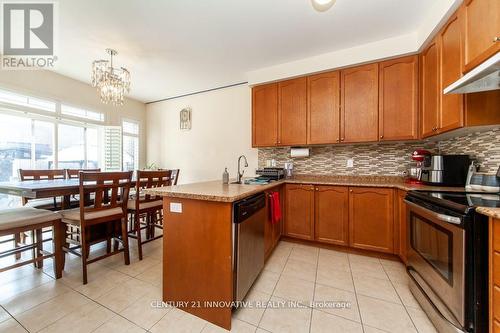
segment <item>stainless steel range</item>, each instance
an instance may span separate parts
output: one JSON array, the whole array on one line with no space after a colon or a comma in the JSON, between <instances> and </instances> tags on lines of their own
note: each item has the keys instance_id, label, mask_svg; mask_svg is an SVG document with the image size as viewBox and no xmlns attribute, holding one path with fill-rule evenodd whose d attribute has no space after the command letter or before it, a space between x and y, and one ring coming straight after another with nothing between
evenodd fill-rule
<instances>
[{"instance_id":1,"label":"stainless steel range","mask_svg":"<svg viewBox=\"0 0 500 333\"><path fill-rule=\"evenodd\" d=\"M475 212L475 206L500 207L500 196L496 194L444 193L410 191L405 200L408 206L408 261L407 270L410 277L410 289L439 332L488 332L488 227L487 218Z\"/></svg>"}]
</instances>

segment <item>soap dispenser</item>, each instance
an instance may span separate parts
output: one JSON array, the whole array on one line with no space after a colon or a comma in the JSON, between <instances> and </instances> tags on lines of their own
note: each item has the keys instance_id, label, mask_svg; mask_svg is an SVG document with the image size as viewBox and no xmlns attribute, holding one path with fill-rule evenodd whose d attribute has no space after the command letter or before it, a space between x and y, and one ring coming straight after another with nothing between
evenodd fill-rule
<instances>
[{"instance_id":1,"label":"soap dispenser","mask_svg":"<svg viewBox=\"0 0 500 333\"><path fill-rule=\"evenodd\" d=\"M224 171L222 176L222 180L223 184L229 184L229 174L227 170L227 166Z\"/></svg>"}]
</instances>

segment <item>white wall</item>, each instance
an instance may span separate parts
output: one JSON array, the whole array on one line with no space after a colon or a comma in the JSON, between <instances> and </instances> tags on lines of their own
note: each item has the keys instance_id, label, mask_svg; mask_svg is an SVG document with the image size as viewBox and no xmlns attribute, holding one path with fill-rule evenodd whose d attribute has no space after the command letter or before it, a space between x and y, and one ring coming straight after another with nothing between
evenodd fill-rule
<instances>
[{"instance_id":1,"label":"white wall","mask_svg":"<svg viewBox=\"0 0 500 333\"><path fill-rule=\"evenodd\" d=\"M228 167L231 179L236 177L237 161L238 156L242 154L246 155L249 165L244 175L253 175L257 165L257 149L251 148L251 89L246 85L233 87L155 103L147 104L147 163L154 163L163 168L180 168L180 174L179 183L188 183L200 181L221 179L224 167ZM179 130L179 111L186 107L192 107L192 129L188 131Z\"/></svg>"},{"instance_id":2,"label":"white wall","mask_svg":"<svg viewBox=\"0 0 500 333\"><path fill-rule=\"evenodd\" d=\"M77 106L105 113L106 117L106 124L120 126L123 118L135 120L140 123L140 134L141 132L139 152L140 156L139 161L139 167L144 167L146 163L146 104L132 99L126 99L124 105L116 107L111 105L106 105L101 102L96 89L85 83L53 72L40 70L12 71L0 71L0 87L23 93L30 94L36 96L49 98Z\"/></svg>"}]
</instances>

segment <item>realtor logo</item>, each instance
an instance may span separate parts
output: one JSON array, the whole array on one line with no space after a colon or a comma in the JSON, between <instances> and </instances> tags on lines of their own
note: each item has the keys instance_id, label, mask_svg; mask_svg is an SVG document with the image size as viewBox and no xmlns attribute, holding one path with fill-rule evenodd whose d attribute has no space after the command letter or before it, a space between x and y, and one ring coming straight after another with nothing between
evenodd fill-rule
<instances>
[{"instance_id":1,"label":"realtor logo","mask_svg":"<svg viewBox=\"0 0 500 333\"><path fill-rule=\"evenodd\" d=\"M45 69L54 67L54 62L58 59L54 55L55 9L55 3L46 3L36 2L32 3L8 2L3 2L1 5L3 51L1 64L3 69L37 69L41 68Z\"/></svg>"}]
</instances>

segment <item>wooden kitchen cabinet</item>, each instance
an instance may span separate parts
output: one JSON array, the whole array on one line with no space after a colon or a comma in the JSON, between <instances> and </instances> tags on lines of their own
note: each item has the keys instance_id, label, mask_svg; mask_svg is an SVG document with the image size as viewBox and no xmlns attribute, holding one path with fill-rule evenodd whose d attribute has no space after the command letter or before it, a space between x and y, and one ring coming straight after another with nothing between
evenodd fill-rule
<instances>
[{"instance_id":1,"label":"wooden kitchen cabinet","mask_svg":"<svg viewBox=\"0 0 500 333\"><path fill-rule=\"evenodd\" d=\"M407 262L407 221L407 208L404 199L406 196L407 192L403 190L399 189L395 190L394 211L395 216L394 223L394 254L398 255L402 261L406 264Z\"/></svg>"},{"instance_id":2,"label":"wooden kitchen cabinet","mask_svg":"<svg viewBox=\"0 0 500 333\"><path fill-rule=\"evenodd\" d=\"M320 242L344 246L348 246L349 227L348 210L349 212L348 197L348 188L340 186L315 186L315 205L314 210L315 214L315 240Z\"/></svg>"},{"instance_id":3,"label":"wooden kitchen cabinet","mask_svg":"<svg viewBox=\"0 0 500 333\"><path fill-rule=\"evenodd\" d=\"M440 97L439 86L439 53L437 40L435 38L423 51L421 55L421 120L421 135L423 138L435 135L438 128L439 106Z\"/></svg>"},{"instance_id":4,"label":"wooden kitchen cabinet","mask_svg":"<svg viewBox=\"0 0 500 333\"><path fill-rule=\"evenodd\" d=\"M463 22L464 60L463 71L467 72L474 68L485 60L497 53L500 49L500 2L497 0L465 0L460 9L459 13Z\"/></svg>"},{"instance_id":5,"label":"wooden kitchen cabinet","mask_svg":"<svg viewBox=\"0 0 500 333\"><path fill-rule=\"evenodd\" d=\"M443 28L438 35L439 43L439 65L440 79L439 94L440 98L439 117L439 123L437 132L441 133L463 127L464 123L464 96L461 94L450 94L444 95L442 92L447 86L453 83L461 77L462 68L461 31L461 27L458 15L454 14Z\"/></svg>"},{"instance_id":6,"label":"wooden kitchen cabinet","mask_svg":"<svg viewBox=\"0 0 500 333\"><path fill-rule=\"evenodd\" d=\"M266 203L267 217L264 230L264 238L265 258L267 259L270 255L278 243L281 236L281 228L284 218L284 195L283 186L276 188L271 189L273 190L266 191L266 196L276 191L280 194L280 202L282 213L282 217L281 221L273 224L271 220L271 216L269 196L266 199Z\"/></svg>"},{"instance_id":7,"label":"wooden kitchen cabinet","mask_svg":"<svg viewBox=\"0 0 500 333\"><path fill-rule=\"evenodd\" d=\"M346 69L341 71L341 142L363 142L378 141L378 63L365 65Z\"/></svg>"},{"instance_id":8,"label":"wooden kitchen cabinet","mask_svg":"<svg viewBox=\"0 0 500 333\"><path fill-rule=\"evenodd\" d=\"M393 226L394 222L393 189L383 188L355 187L349 187L349 243L351 247L388 253L393 253L394 245L394 239Z\"/></svg>"},{"instance_id":9,"label":"wooden kitchen cabinet","mask_svg":"<svg viewBox=\"0 0 500 333\"><path fill-rule=\"evenodd\" d=\"M490 332L499 332L500 324L500 251L500 219L489 218L489 267L489 322Z\"/></svg>"},{"instance_id":10,"label":"wooden kitchen cabinet","mask_svg":"<svg viewBox=\"0 0 500 333\"><path fill-rule=\"evenodd\" d=\"M340 72L334 71L307 77L307 118L308 122L307 131L307 144L326 144L340 142Z\"/></svg>"},{"instance_id":11,"label":"wooden kitchen cabinet","mask_svg":"<svg viewBox=\"0 0 500 333\"><path fill-rule=\"evenodd\" d=\"M277 115L278 109L278 84L274 83L257 86L252 88L252 147L263 147L276 146L278 139L278 119Z\"/></svg>"},{"instance_id":12,"label":"wooden kitchen cabinet","mask_svg":"<svg viewBox=\"0 0 500 333\"><path fill-rule=\"evenodd\" d=\"M287 146L304 144L307 139L307 77L301 77L295 79L284 81L278 83L278 145Z\"/></svg>"},{"instance_id":13,"label":"wooden kitchen cabinet","mask_svg":"<svg viewBox=\"0 0 500 333\"><path fill-rule=\"evenodd\" d=\"M379 135L380 141L399 140L409 140L418 139L418 57L417 55L381 62L379 66Z\"/></svg>"},{"instance_id":14,"label":"wooden kitchen cabinet","mask_svg":"<svg viewBox=\"0 0 500 333\"><path fill-rule=\"evenodd\" d=\"M284 232L286 236L309 240L314 240L314 185L286 184L285 203L285 225Z\"/></svg>"}]
</instances>

